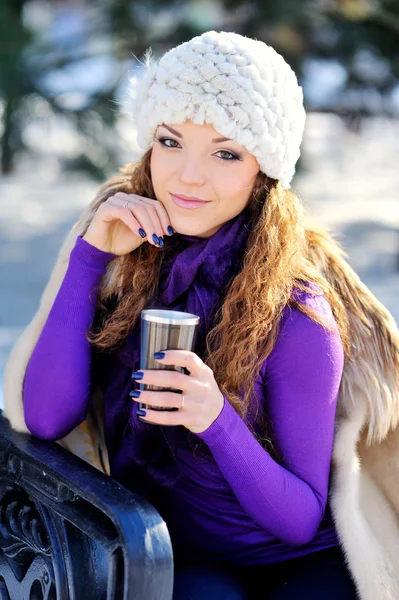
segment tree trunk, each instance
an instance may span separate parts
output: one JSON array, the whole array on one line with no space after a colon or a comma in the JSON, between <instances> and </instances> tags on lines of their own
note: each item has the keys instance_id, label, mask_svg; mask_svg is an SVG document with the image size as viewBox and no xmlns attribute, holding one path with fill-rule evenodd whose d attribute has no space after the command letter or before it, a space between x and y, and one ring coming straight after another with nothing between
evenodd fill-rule
<instances>
[{"instance_id":1,"label":"tree trunk","mask_svg":"<svg viewBox=\"0 0 399 600\"><path fill-rule=\"evenodd\" d=\"M14 104L12 98L6 98L5 103L3 121L4 133L1 142L1 170L2 174L8 174L12 172L13 168L13 151L11 143L12 131L13 109Z\"/></svg>"}]
</instances>

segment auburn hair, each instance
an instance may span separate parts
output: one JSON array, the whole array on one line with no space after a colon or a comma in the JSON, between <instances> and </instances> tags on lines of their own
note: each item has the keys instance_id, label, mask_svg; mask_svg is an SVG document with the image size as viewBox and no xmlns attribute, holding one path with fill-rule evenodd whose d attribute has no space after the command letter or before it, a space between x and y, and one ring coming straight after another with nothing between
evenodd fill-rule
<instances>
[{"instance_id":1,"label":"auburn hair","mask_svg":"<svg viewBox=\"0 0 399 600\"><path fill-rule=\"evenodd\" d=\"M241 269L227 287L223 301L215 320L216 326L207 334L205 355L201 358L212 370L221 391L245 421L251 412L254 384L262 364L272 351L278 335L280 321L284 307L288 304L297 308L323 327L330 329L319 314L296 300L292 294L294 289L325 295L331 307L346 354L350 353L349 328L346 310L338 294L312 262L306 230L306 217L301 201L292 190L283 188L279 181L270 179L264 173L258 172L248 203L253 225L250 232ZM173 237L164 236L165 247L161 249L145 243L132 253L118 258L118 288L103 279L98 296L98 313L101 317L88 333L88 340L99 349L111 351L120 345L133 328L147 302L157 290L162 261L174 244ZM127 165L120 170L120 174L106 182L98 194L101 202L119 191L155 198L151 177L150 163L151 149L136 163ZM272 433L265 415L254 415L262 434L254 434L261 443L272 448ZM310 289L307 284L315 284L320 290Z\"/></svg>"}]
</instances>

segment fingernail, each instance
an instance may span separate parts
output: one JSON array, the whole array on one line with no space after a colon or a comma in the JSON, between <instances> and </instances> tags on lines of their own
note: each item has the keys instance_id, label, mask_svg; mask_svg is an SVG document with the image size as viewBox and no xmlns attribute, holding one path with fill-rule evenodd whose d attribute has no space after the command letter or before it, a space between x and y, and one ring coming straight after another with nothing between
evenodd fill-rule
<instances>
[{"instance_id":1,"label":"fingernail","mask_svg":"<svg viewBox=\"0 0 399 600\"><path fill-rule=\"evenodd\" d=\"M144 410L138 409L136 412L137 415L140 416L146 416L146 411Z\"/></svg>"},{"instance_id":2,"label":"fingernail","mask_svg":"<svg viewBox=\"0 0 399 600\"><path fill-rule=\"evenodd\" d=\"M142 372L133 372L131 376L132 379L139 379L139 380L143 378L144 377L144 373Z\"/></svg>"},{"instance_id":3,"label":"fingernail","mask_svg":"<svg viewBox=\"0 0 399 600\"><path fill-rule=\"evenodd\" d=\"M162 237L158 237L159 243L159 244L161 248L164 247L164 242Z\"/></svg>"},{"instance_id":4,"label":"fingernail","mask_svg":"<svg viewBox=\"0 0 399 600\"><path fill-rule=\"evenodd\" d=\"M153 356L155 360L156 359L161 359L165 358L166 354L163 352L155 352Z\"/></svg>"},{"instance_id":5,"label":"fingernail","mask_svg":"<svg viewBox=\"0 0 399 600\"><path fill-rule=\"evenodd\" d=\"M155 234L153 234L152 237L153 241L157 244L159 245L159 239L157 235Z\"/></svg>"},{"instance_id":6,"label":"fingernail","mask_svg":"<svg viewBox=\"0 0 399 600\"><path fill-rule=\"evenodd\" d=\"M170 225L169 227L168 225L167 230L169 234L169 235L173 235L174 233L174 231L172 227Z\"/></svg>"},{"instance_id":7,"label":"fingernail","mask_svg":"<svg viewBox=\"0 0 399 600\"><path fill-rule=\"evenodd\" d=\"M129 393L129 395L130 397L139 398L141 394L141 392L137 390L131 390Z\"/></svg>"},{"instance_id":8,"label":"fingernail","mask_svg":"<svg viewBox=\"0 0 399 600\"><path fill-rule=\"evenodd\" d=\"M145 231L141 228L139 228L138 232L143 239L144 237L145 239L146 235Z\"/></svg>"}]
</instances>

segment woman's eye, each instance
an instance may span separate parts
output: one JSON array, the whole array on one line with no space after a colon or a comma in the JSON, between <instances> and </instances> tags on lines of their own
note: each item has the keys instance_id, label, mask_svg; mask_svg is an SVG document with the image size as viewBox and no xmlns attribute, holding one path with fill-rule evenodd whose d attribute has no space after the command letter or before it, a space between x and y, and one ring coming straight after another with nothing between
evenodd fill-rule
<instances>
[{"instance_id":1,"label":"woman's eye","mask_svg":"<svg viewBox=\"0 0 399 600\"><path fill-rule=\"evenodd\" d=\"M175 140L171 138L160 137L162 138L157 138L157 139L161 144L163 146L169 148L175 148L180 147L180 144ZM231 152L226 150L221 150L216 153L216 155L221 154L225 156L223 156L218 157L225 161L230 161L237 160L240 158Z\"/></svg>"},{"instance_id":2,"label":"woman's eye","mask_svg":"<svg viewBox=\"0 0 399 600\"><path fill-rule=\"evenodd\" d=\"M225 157L220 157L224 160L228 160L228 161L232 160L236 160L239 158L229 151L225 150L221 150L223 151L218 151L217 155L218 154L221 154L228 155L228 157L224 156Z\"/></svg>"},{"instance_id":3,"label":"woman's eye","mask_svg":"<svg viewBox=\"0 0 399 600\"><path fill-rule=\"evenodd\" d=\"M176 147L177 146L170 145L165 142L171 142L176 144L179 145L177 141L170 138L158 138L158 140L162 145L167 147L172 148Z\"/></svg>"}]
</instances>

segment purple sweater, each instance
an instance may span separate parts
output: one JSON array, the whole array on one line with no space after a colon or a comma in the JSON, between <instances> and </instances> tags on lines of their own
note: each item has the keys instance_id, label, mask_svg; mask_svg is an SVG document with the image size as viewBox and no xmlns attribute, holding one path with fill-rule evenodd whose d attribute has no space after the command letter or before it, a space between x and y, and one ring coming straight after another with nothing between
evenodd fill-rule
<instances>
[{"instance_id":1,"label":"purple sweater","mask_svg":"<svg viewBox=\"0 0 399 600\"><path fill-rule=\"evenodd\" d=\"M188 447L179 448L178 459L182 476L172 488L160 488L155 505L166 520L174 547L197 556L203 555L237 564L255 565L285 560L339 544L327 503L337 395L343 370L343 348L338 332L329 332L296 309L287 307L284 311L280 333L274 349L263 365L255 386L257 400L267 411L273 430L273 439L281 459L277 463L253 436L247 426L226 399L221 413L208 429L198 435L209 450L209 460L198 461ZM34 435L47 439L60 439L85 419L90 395L91 347L84 337L94 317L97 287L108 263L114 256L96 249L79 237L73 250L65 277L28 365L24 383L24 406L27 426ZM330 306L325 298L301 292L301 301L322 313L334 324Z\"/></svg>"}]
</instances>

